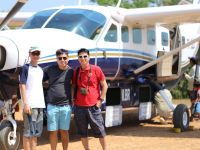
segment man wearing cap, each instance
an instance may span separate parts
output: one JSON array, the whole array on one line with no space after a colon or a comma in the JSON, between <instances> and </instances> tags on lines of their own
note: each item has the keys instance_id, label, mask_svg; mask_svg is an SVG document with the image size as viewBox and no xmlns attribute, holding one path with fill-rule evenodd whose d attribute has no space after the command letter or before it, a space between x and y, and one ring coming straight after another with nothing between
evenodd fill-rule
<instances>
[{"instance_id":1,"label":"man wearing cap","mask_svg":"<svg viewBox=\"0 0 200 150\"><path fill-rule=\"evenodd\" d=\"M196 92L194 92L194 82L196 67L197 62L197 58L195 57L189 57L190 62L189 71L188 73L184 73L184 75L186 79L188 82L188 86L187 88L190 100L191 100L191 111L192 113L193 106L196 99ZM190 119L192 121L193 119L192 115Z\"/></svg>"},{"instance_id":2,"label":"man wearing cap","mask_svg":"<svg viewBox=\"0 0 200 150\"><path fill-rule=\"evenodd\" d=\"M20 87L21 97L23 101L23 111L24 127L23 140L23 144L24 150L31 150L36 149L37 143L37 138L41 135L43 128L43 108L45 108L45 104L43 90L42 82L43 78L43 72L42 68L38 65L38 61L40 57L40 49L37 47L30 47L29 51L30 63L23 66L21 71L20 74Z\"/></svg>"}]
</instances>

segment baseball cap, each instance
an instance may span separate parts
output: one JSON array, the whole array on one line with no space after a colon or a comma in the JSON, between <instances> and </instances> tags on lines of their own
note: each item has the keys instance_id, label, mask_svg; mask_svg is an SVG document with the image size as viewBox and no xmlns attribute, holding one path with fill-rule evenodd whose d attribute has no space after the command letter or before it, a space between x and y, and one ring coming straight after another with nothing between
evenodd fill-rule
<instances>
[{"instance_id":1,"label":"baseball cap","mask_svg":"<svg viewBox=\"0 0 200 150\"><path fill-rule=\"evenodd\" d=\"M35 46L31 46L29 50L30 53L36 51L40 51L39 47Z\"/></svg>"}]
</instances>

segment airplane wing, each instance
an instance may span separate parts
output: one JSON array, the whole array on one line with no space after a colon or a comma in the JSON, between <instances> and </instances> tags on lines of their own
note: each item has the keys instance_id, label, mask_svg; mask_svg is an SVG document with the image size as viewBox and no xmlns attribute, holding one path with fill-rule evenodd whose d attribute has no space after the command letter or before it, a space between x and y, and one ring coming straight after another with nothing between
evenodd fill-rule
<instances>
[{"instance_id":1,"label":"airplane wing","mask_svg":"<svg viewBox=\"0 0 200 150\"><path fill-rule=\"evenodd\" d=\"M27 19L32 16L35 12L19 12L9 21L8 26L22 26L26 20ZM8 13L7 12L4 12L0 13L0 22L2 22L2 20L6 17Z\"/></svg>"},{"instance_id":2,"label":"airplane wing","mask_svg":"<svg viewBox=\"0 0 200 150\"><path fill-rule=\"evenodd\" d=\"M18 0L11 10L10 10L6 16L1 22L0 27L0 31L11 19L21 8L27 1L28 0Z\"/></svg>"},{"instance_id":3,"label":"airplane wing","mask_svg":"<svg viewBox=\"0 0 200 150\"><path fill-rule=\"evenodd\" d=\"M161 25L169 28L176 25L186 23L196 23L200 22L200 5L175 5L173 6L153 7L145 8L127 9L119 9L116 14L115 12L112 16L113 18L119 22L124 23L122 22L127 22L133 25L138 26L152 26L159 23Z\"/></svg>"}]
</instances>

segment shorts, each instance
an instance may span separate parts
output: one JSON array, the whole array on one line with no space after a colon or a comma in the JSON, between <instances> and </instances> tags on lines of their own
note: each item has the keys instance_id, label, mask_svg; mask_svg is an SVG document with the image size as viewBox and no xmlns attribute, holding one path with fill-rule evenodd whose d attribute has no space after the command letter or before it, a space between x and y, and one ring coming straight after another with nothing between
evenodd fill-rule
<instances>
[{"instance_id":1,"label":"shorts","mask_svg":"<svg viewBox=\"0 0 200 150\"><path fill-rule=\"evenodd\" d=\"M42 133L43 127L43 108L32 108L31 112L33 113L31 115L24 113L23 114L24 126L24 130L23 135L26 137L40 137Z\"/></svg>"},{"instance_id":2,"label":"shorts","mask_svg":"<svg viewBox=\"0 0 200 150\"><path fill-rule=\"evenodd\" d=\"M194 104L195 110L196 113L200 113L200 102L198 102Z\"/></svg>"},{"instance_id":3,"label":"shorts","mask_svg":"<svg viewBox=\"0 0 200 150\"><path fill-rule=\"evenodd\" d=\"M69 105L60 106L48 104L47 107L47 125L48 131L56 131L60 129L63 130L69 130L71 117L71 106Z\"/></svg>"},{"instance_id":4,"label":"shorts","mask_svg":"<svg viewBox=\"0 0 200 150\"><path fill-rule=\"evenodd\" d=\"M197 91L195 90L191 90L193 91L188 91L189 96L190 100L196 100L197 98Z\"/></svg>"},{"instance_id":5,"label":"shorts","mask_svg":"<svg viewBox=\"0 0 200 150\"><path fill-rule=\"evenodd\" d=\"M82 137L87 137L88 135L88 126L89 124L94 134L94 137L99 138L101 138L105 136L106 135L105 130L103 118L101 113L101 109L96 107L96 106L89 107L85 107L75 106L74 109L74 117L78 135L80 135Z\"/></svg>"}]
</instances>

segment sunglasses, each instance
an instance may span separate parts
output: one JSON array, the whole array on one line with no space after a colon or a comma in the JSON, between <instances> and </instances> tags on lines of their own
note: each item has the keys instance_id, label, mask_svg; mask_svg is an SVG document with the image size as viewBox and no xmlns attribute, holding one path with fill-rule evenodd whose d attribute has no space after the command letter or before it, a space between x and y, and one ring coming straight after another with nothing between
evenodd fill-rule
<instances>
[{"instance_id":1,"label":"sunglasses","mask_svg":"<svg viewBox=\"0 0 200 150\"><path fill-rule=\"evenodd\" d=\"M32 52L31 55L34 56L39 56L40 54L40 52Z\"/></svg>"},{"instance_id":2,"label":"sunglasses","mask_svg":"<svg viewBox=\"0 0 200 150\"><path fill-rule=\"evenodd\" d=\"M89 56L85 55L83 56L81 55L77 57L82 58L87 58Z\"/></svg>"},{"instance_id":3,"label":"sunglasses","mask_svg":"<svg viewBox=\"0 0 200 150\"><path fill-rule=\"evenodd\" d=\"M66 60L67 60L67 57L58 57L58 60L63 60L61 59Z\"/></svg>"}]
</instances>

